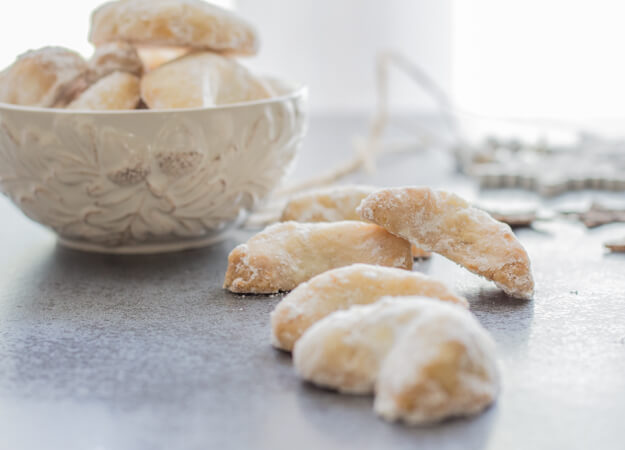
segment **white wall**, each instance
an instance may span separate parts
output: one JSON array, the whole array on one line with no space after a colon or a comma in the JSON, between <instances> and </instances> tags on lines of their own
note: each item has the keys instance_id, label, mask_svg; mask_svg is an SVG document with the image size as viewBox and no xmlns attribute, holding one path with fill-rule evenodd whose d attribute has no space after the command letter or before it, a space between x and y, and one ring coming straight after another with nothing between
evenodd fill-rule
<instances>
[{"instance_id":1,"label":"white wall","mask_svg":"<svg viewBox=\"0 0 625 450\"><path fill-rule=\"evenodd\" d=\"M540 116L587 122L600 118L625 117L625 60L623 49L625 42L625 2L614 0L525 0L521 1L483 0L455 0L453 7L453 89L458 102L467 109L489 115L519 116L529 118Z\"/></svg>"},{"instance_id":2,"label":"white wall","mask_svg":"<svg viewBox=\"0 0 625 450\"><path fill-rule=\"evenodd\" d=\"M446 87L450 86L451 21L450 0L237 0L236 5L242 14L257 25L263 38L259 56L249 61L249 65L262 72L280 75L308 83L310 87L310 100L313 111L335 111L372 110L375 104L374 87L374 58L378 50L390 48L398 49L423 66ZM410 110L422 110L431 108L427 98L403 76L393 76L393 102L397 109Z\"/></svg>"},{"instance_id":3,"label":"white wall","mask_svg":"<svg viewBox=\"0 0 625 450\"><path fill-rule=\"evenodd\" d=\"M101 4L102 0L19 0L15 1L5 0L0 0L0 69L13 62L16 56L27 50L42 47L48 45L59 45L69 47L87 55L91 53L92 47L87 41L90 13L97 5Z\"/></svg>"}]
</instances>

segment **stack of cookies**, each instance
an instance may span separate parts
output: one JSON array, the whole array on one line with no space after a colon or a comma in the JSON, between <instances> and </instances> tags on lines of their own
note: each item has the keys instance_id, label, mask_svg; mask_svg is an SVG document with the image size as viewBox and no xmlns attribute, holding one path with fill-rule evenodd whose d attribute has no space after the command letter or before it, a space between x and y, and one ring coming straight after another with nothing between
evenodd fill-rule
<instances>
[{"instance_id":1,"label":"stack of cookies","mask_svg":"<svg viewBox=\"0 0 625 450\"><path fill-rule=\"evenodd\" d=\"M47 47L29 51L19 56L11 66L0 72L0 102L19 105L84 110L125 110L141 108L159 109L205 107L264 99L273 96L271 86L262 79L254 75L234 59L234 56L253 55L258 51L259 41L255 28L231 12L199 0L119 0L104 4L92 13L89 41L97 48L88 61L76 52L60 47Z\"/></svg>"},{"instance_id":2,"label":"stack of cookies","mask_svg":"<svg viewBox=\"0 0 625 450\"><path fill-rule=\"evenodd\" d=\"M413 256L421 256L424 251L437 253L490 280L510 296L528 300L533 296L534 284L528 255L507 224L498 221L454 194L423 187L376 189L360 186L346 186L305 193L290 200L283 211L282 222L271 226L237 247L229 255L224 287L233 292L263 294L292 291L277 304L271 315L272 346L292 353L296 372L304 379L320 386L351 394L375 394L374 409L384 419L415 424L431 423L450 417L476 414L492 403L498 394L500 384L494 341L470 312L467 300L453 292L443 283L411 270Z\"/></svg>"}]
</instances>

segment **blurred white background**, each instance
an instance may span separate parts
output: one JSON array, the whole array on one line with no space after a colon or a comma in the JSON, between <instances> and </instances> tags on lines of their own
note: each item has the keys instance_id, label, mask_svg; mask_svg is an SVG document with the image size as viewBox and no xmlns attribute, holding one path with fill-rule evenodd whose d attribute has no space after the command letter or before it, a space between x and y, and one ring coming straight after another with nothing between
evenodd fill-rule
<instances>
[{"instance_id":1,"label":"blurred white background","mask_svg":"<svg viewBox=\"0 0 625 450\"><path fill-rule=\"evenodd\" d=\"M443 86L450 88L451 60L451 0L296 0L238 0L237 5L242 14L255 22L261 31L262 43L260 56L251 64L261 72L284 74L294 79L303 80L310 85L311 106L316 110L350 112L356 110L372 110L375 104L374 83L374 62L377 51L394 48L426 67ZM393 84L393 103L398 110L422 110L431 107L429 99L404 76L393 71L391 80Z\"/></svg>"},{"instance_id":2,"label":"blurred white background","mask_svg":"<svg viewBox=\"0 0 625 450\"><path fill-rule=\"evenodd\" d=\"M558 118L564 120L591 121L602 118L625 118L625 60L622 49L625 42L625 2L610 0L474 0L470 1L456 0L453 5L452 81L454 96L459 104L471 110L490 115L505 116Z\"/></svg>"},{"instance_id":3,"label":"blurred white background","mask_svg":"<svg viewBox=\"0 0 625 450\"><path fill-rule=\"evenodd\" d=\"M261 30L262 48L259 56L243 61L255 70L306 82L311 87L311 105L314 112L342 113L373 110L374 104L374 56L380 49L397 49L426 69L467 110L492 115L560 118L570 120L584 120L603 117L623 117L625 64L621 49L625 34L621 21L625 14L625 3L611 0L413 0L220 0L221 4L236 8ZM21 0L4 9L0 17L0 66L7 66L21 51L49 44L65 45L88 55L92 50L86 39L90 12L101 0ZM404 75L393 73L392 102L397 111L432 111L432 104Z\"/></svg>"}]
</instances>

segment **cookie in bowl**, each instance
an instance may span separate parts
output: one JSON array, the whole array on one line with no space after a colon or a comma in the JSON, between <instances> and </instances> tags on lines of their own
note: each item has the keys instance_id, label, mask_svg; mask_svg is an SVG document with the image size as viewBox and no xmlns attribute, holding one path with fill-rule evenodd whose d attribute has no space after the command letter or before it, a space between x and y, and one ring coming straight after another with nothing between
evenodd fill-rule
<instances>
[{"instance_id":1,"label":"cookie in bowl","mask_svg":"<svg viewBox=\"0 0 625 450\"><path fill-rule=\"evenodd\" d=\"M220 239L276 188L288 173L306 132L306 88L273 81L277 96L262 101L195 109L102 111L34 108L0 103L0 189L30 218L54 230L63 245L83 250L113 253L154 253L206 246Z\"/></svg>"},{"instance_id":2,"label":"cookie in bowl","mask_svg":"<svg viewBox=\"0 0 625 450\"><path fill-rule=\"evenodd\" d=\"M232 59L208 52L201 52L187 55L166 64L146 74L141 81L141 97L150 109L158 109L202 107L251 101L269 98L271 94L270 89L264 81L250 73L247 69Z\"/></svg>"},{"instance_id":3,"label":"cookie in bowl","mask_svg":"<svg viewBox=\"0 0 625 450\"><path fill-rule=\"evenodd\" d=\"M68 109L97 110L122 110L135 109L140 100L139 78L129 73L123 72L114 72L105 76L89 87L67 106Z\"/></svg>"},{"instance_id":4,"label":"cookie in bowl","mask_svg":"<svg viewBox=\"0 0 625 450\"><path fill-rule=\"evenodd\" d=\"M189 48L185 47L173 47L137 46L136 48L142 63L144 71L148 72L157 68L168 62L172 61L193 51Z\"/></svg>"},{"instance_id":5,"label":"cookie in bowl","mask_svg":"<svg viewBox=\"0 0 625 450\"><path fill-rule=\"evenodd\" d=\"M131 74L137 77L141 77L144 71L143 62L137 49L130 44L122 41L118 41L105 44L96 48L92 56L88 62L89 68L89 78L92 83L114 72L121 72Z\"/></svg>"},{"instance_id":6,"label":"cookie in bowl","mask_svg":"<svg viewBox=\"0 0 625 450\"><path fill-rule=\"evenodd\" d=\"M154 253L206 246L220 239L278 187L290 169L306 131L307 113L306 87L274 79L256 77L232 58L232 54L252 54L259 44L254 29L233 14L198 0L122 0L104 5L94 13L92 36L96 49L89 61L74 51L51 46L21 55L13 65L0 72L0 189L29 217L57 232L61 244L82 250L112 253ZM151 46L149 67L139 53ZM200 92L203 101L193 104L187 95ZM194 81L181 90L171 85L186 79ZM162 39L162 33L171 33L171 39ZM140 101L143 84L146 102ZM166 51L169 45L175 45L173 53Z\"/></svg>"},{"instance_id":7,"label":"cookie in bowl","mask_svg":"<svg viewBox=\"0 0 625 450\"><path fill-rule=\"evenodd\" d=\"M44 47L39 49L28 51L17 57L16 61L3 71L3 75L0 80L0 102L28 106L53 107L63 106L71 100L74 93L82 89L77 89L77 85L83 86L83 78L88 70L87 63L81 55L71 50L60 47Z\"/></svg>"},{"instance_id":8,"label":"cookie in bowl","mask_svg":"<svg viewBox=\"0 0 625 450\"><path fill-rule=\"evenodd\" d=\"M119 0L103 4L93 12L89 40L95 45L121 40L137 45L164 46L178 46L231 54L252 55L257 52L259 45L258 34L253 26L233 13L219 7L200 0Z\"/></svg>"}]
</instances>

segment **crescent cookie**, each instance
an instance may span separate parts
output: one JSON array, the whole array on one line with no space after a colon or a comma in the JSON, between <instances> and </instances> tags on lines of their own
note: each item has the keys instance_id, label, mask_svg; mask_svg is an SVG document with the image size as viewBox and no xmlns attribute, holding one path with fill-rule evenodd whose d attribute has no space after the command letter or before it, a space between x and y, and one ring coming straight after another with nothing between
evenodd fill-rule
<instances>
[{"instance_id":1,"label":"crescent cookie","mask_svg":"<svg viewBox=\"0 0 625 450\"><path fill-rule=\"evenodd\" d=\"M394 234L409 240L414 244L426 250L436 252L461 265L473 272L493 281L508 295L519 298L528 299L533 296L534 285L529 258L524 248L512 232L509 226L493 219L488 213L470 206L466 201L454 194L427 188L407 187L383 189L368 196L361 204L358 210L362 218L382 226Z\"/></svg>"},{"instance_id":2,"label":"crescent cookie","mask_svg":"<svg viewBox=\"0 0 625 450\"><path fill-rule=\"evenodd\" d=\"M261 80L253 75L244 67L235 61L213 53L204 52L187 55L166 64L146 74L141 81L141 97L150 109L186 108L211 106L257 100L271 97L269 90Z\"/></svg>"},{"instance_id":3,"label":"crescent cookie","mask_svg":"<svg viewBox=\"0 0 625 450\"><path fill-rule=\"evenodd\" d=\"M97 47L93 55L88 62L89 66L89 77L90 81L94 82L116 71L125 72L141 77L143 71L143 63L135 47L125 42L110 42Z\"/></svg>"},{"instance_id":4,"label":"crescent cookie","mask_svg":"<svg viewBox=\"0 0 625 450\"><path fill-rule=\"evenodd\" d=\"M125 41L137 45L164 46L180 46L198 49L249 55L255 54L259 46L259 40L255 29L248 23L231 12L200 0L121 0L105 3L92 13L89 39L95 46L114 41Z\"/></svg>"},{"instance_id":5,"label":"crescent cookie","mask_svg":"<svg viewBox=\"0 0 625 450\"><path fill-rule=\"evenodd\" d=\"M375 383L383 361L403 332L405 327L421 313L423 309L417 304L428 299L425 297L384 297L377 302L367 305L357 305L345 310L340 310L332 313L312 325L295 344L293 352L293 360L296 371L302 378L319 386L334 389L343 393L364 394L373 392Z\"/></svg>"},{"instance_id":6,"label":"crescent cookie","mask_svg":"<svg viewBox=\"0 0 625 450\"><path fill-rule=\"evenodd\" d=\"M362 200L377 189L369 186L349 185L345 185L309 191L296 195L289 200L282 213L281 221L294 220L300 222L330 222L344 220L361 220L356 210Z\"/></svg>"},{"instance_id":7,"label":"crescent cookie","mask_svg":"<svg viewBox=\"0 0 625 450\"><path fill-rule=\"evenodd\" d=\"M148 72L153 70L165 64L166 63L188 54L192 50L186 47L149 47L144 46L136 48L141 60L145 71Z\"/></svg>"},{"instance_id":8,"label":"crescent cookie","mask_svg":"<svg viewBox=\"0 0 625 450\"><path fill-rule=\"evenodd\" d=\"M131 110L136 108L140 101L139 86L139 78L134 75L123 72L115 72L102 78L92 85L67 106L68 109L95 110Z\"/></svg>"},{"instance_id":9,"label":"crescent cookie","mask_svg":"<svg viewBox=\"0 0 625 450\"><path fill-rule=\"evenodd\" d=\"M454 416L475 414L493 402L499 390L499 378L493 341L469 311L451 303L422 297L385 297L374 304L361 306L354 306L347 310L335 312L313 325L295 345L293 356L296 371L305 380L346 393L361 394L375 392L374 410L387 420L403 420L411 424L427 423Z\"/></svg>"},{"instance_id":10,"label":"crescent cookie","mask_svg":"<svg viewBox=\"0 0 625 450\"><path fill-rule=\"evenodd\" d=\"M353 221L341 222L307 224L309 223L285 222L272 225L235 248L228 257L228 268L225 276L224 287L232 292L266 294L292 290L300 284L325 271L359 262L408 269L413 268L409 242L396 237L376 225Z\"/></svg>"},{"instance_id":11,"label":"crescent cookie","mask_svg":"<svg viewBox=\"0 0 625 450\"><path fill-rule=\"evenodd\" d=\"M293 220L300 222L328 222L344 220L362 220L356 210L356 209L367 196L376 191L375 187L356 185L344 185L309 191L299 194L290 199L282 212L281 221ZM413 245L413 258L429 258L431 254Z\"/></svg>"},{"instance_id":12,"label":"crescent cookie","mask_svg":"<svg viewBox=\"0 0 625 450\"><path fill-rule=\"evenodd\" d=\"M76 52L60 47L45 47L37 50L32 50L20 55L12 65L3 71L2 82L0 86L0 102L22 105L46 107L64 106L78 90L77 86L85 87L83 79L87 72L87 62Z\"/></svg>"},{"instance_id":13,"label":"crescent cookie","mask_svg":"<svg viewBox=\"0 0 625 450\"><path fill-rule=\"evenodd\" d=\"M360 264L356 264L325 272L298 286L279 303L271 314L272 344L276 347L284 350L291 351L295 343L311 325L335 311L347 309L351 306L373 303L384 296L395 296L418 295L448 301L468 308L468 302L462 297L456 295L440 282L420 273L393 268Z\"/></svg>"},{"instance_id":14,"label":"crescent cookie","mask_svg":"<svg viewBox=\"0 0 625 450\"><path fill-rule=\"evenodd\" d=\"M495 401L500 389L500 380L494 343L488 332L482 327L471 313L460 308L453 308L445 304L432 305L428 302L415 302L424 308L422 313L410 324L384 361L376 381L374 411L388 421L402 421L411 425L427 424L452 417L476 415Z\"/></svg>"}]
</instances>

